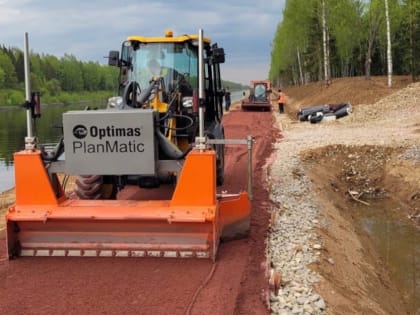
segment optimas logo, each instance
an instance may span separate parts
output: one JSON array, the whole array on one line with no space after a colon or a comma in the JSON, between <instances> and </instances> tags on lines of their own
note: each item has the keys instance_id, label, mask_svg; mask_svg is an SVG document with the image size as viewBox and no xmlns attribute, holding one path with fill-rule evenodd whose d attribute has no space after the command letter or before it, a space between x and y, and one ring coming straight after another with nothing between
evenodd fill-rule
<instances>
[{"instance_id":1,"label":"optimas logo","mask_svg":"<svg viewBox=\"0 0 420 315\"><path fill-rule=\"evenodd\" d=\"M76 138L81 139L85 138L86 137L88 133L88 129L83 125L76 125L73 129L73 134Z\"/></svg>"},{"instance_id":2,"label":"optimas logo","mask_svg":"<svg viewBox=\"0 0 420 315\"><path fill-rule=\"evenodd\" d=\"M104 138L119 137L131 137L135 136L137 137L141 136L142 132L141 133L142 127L135 127L133 128L129 127L125 128L121 128L113 126L109 126L102 128L96 126L92 126L88 128L85 126L80 124L73 127L73 135L78 139L84 139L88 135L93 138L98 138L100 141Z\"/></svg>"}]
</instances>

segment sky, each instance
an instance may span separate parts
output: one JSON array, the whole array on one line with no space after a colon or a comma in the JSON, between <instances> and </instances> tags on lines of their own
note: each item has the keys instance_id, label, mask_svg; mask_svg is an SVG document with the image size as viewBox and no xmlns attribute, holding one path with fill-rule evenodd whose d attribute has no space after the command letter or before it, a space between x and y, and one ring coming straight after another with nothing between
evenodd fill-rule
<instances>
[{"instance_id":1,"label":"sky","mask_svg":"<svg viewBox=\"0 0 420 315\"><path fill-rule=\"evenodd\" d=\"M173 29L174 36L197 33L199 29L203 29L204 35L225 49L226 61L221 67L222 77L225 80L246 84L251 80L268 78L272 43L277 25L281 21L285 0L212 0L208 1L188 0L104 0L100 1L80 0L0 0L0 45L19 48L23 51L24 33L28 33L30 50L34 53L56 55L59 59L66 54L71 54L81 61L93 61L106 65L108 52L112 50L120 50L122 42L130 35L151 36L163 36L166 29Z\"/></svg>"}]
</instances>

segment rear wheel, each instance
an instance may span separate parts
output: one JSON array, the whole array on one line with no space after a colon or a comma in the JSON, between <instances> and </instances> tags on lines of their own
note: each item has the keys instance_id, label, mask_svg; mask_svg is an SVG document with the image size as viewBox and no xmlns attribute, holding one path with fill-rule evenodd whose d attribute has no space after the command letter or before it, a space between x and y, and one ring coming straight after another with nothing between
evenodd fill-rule
<instances>
[{"instance_id":1,"label":"rear wheel","mask_svg":"<svg viewBox=\"0 0 420 315\"><path fill-rule=\"evenodd\" d=\"M117 189L116 185L114 182L112 177L99 175L79 175L76 180L76 192L77 196L81 199L87 200L106 199L116 199Z\"/></svg>"}]
</instances>

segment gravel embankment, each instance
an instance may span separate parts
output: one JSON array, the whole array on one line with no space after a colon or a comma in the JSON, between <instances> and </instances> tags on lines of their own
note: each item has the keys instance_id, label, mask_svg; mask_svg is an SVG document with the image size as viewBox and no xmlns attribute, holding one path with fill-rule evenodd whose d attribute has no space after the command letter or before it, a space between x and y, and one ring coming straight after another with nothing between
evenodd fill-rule
<instances>
[{"instance_id":1,"label":"gravel embankment","mask_svg":"<svg viewBox=\"0 0 420 315\"><path fill-rule=\"evenodd\" d=\"M270 169L271 198L280 208L272 210L277 214L272 224L269 240L269 253L273 269L281 274L281 286L277 296L272 294L270 298L272 314L326 314L328 306L322 297L314 291L313 286L321 277L306 266L317 260L322 248L314 229L324 224L327 219L320 217L320 211L315 194L311 190L311 183L306 176L299 155L303 151L334 144L353 145L369 144L374 145L407 147L406 157L420 161L420 146L417 134L412 132L413 126L420 130L420 83L416 83L374 104L357 106L351 115L332 122L324 122L316 124L292 121L284 115L274 114L284 137L276 145L276 158Z\"/></svg>"}]
</instances>

